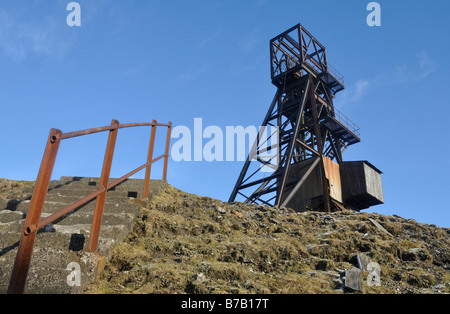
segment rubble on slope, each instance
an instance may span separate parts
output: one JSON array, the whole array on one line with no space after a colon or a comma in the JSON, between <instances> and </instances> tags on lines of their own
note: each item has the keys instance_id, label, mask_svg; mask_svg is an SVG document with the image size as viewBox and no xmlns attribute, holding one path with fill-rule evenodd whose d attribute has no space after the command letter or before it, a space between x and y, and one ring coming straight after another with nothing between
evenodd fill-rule
<instances>
[{"instance_id":1,"label":"rubble on slope","mask_svg":"<svg viewBox=\"0 0 450 314\"><path fill-rule=\"evenodd\" d=\"M214 199L188 194L171 186L154 198L142 211L126 241L117 245L99 281L89 287L87 293L225 293L229 294L262 293L290 294L305 293L450 293L450 229L423 224L402 217L348 211L336 213L305 212L299 213L290 210L238 203L224 203Z\"/></svg>"}]
</instances>

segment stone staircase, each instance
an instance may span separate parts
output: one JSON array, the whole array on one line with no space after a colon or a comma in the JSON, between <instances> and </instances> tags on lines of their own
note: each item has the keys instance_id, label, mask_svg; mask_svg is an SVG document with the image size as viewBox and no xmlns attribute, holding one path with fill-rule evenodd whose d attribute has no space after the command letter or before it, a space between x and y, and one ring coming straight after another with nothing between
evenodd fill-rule
<instances>
[{"instance_id":1,"label":"stone staircase","mask_svg":"<svg viewBox=\"0 0 450 314\"><path fill-rule=\"evenodd\" d=\"M129 179L108 192L106 199L105 207L98 247L98 254L84 252L88 245L95 204L95 199L68 215L40 230L36 239L25 291L29 294L73 294L83 292L88 283L96 279L109 257L113 246L124 239L131 230L135 219L140 211L144 180L134 179ZM24 191L22 196L14 200L0 200L0 294L6 293L17 252L21 234L33 191L29 189ZM63 177L59 180L51 182L43 210L42 219L67 206L98 189L99 178ZM149 197L153 196L164 190L167 185L166 181L151 180ZM80 285L73 285L72 280L68 285L68 278L76 268L69 267L75 264L80 266Z\"/></svg>"}]
</instances>

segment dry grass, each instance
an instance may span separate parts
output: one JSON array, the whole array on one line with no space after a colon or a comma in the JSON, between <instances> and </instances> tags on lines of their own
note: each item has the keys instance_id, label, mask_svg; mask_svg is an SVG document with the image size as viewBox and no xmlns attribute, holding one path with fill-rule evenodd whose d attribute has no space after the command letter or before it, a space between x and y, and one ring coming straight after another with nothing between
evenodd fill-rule
<instances>
[{"instance_id":1,"label":"dry grass","mask_svg":"<svg viewBox=\"0 0 450 314\"><path fill-rule=\"evenodd\" d=\"M287 294L314 293L327 294L352 292L343 288L345 270L357 266L356 253L362 253L381 266L381 286L370 286L363 280L363 293L450 293L450 229L418 223L411 219L348 211L330 214L315 212L297 213L291 210L237 203L229 204L214 199L188 194L170 186L154 198L148 206L144 206L128 238L114 248L111 258L99 280L88 287L87 293L121 294L126 293L198 293L231 294L236 293ZM33 186L34 182L0 179L0 202L24 198ZM391 235L381 231L371 223L370 219L377 220ZM366 278L369 274L362 272L362 279Z\"/></svg>"},{"instance_id":2,"label":"dry grass","mask_svg":"<svg viewBox=\"0 0 450 314\"><path fill-rule=\"evenodd\" d=\"M423 293L450 292L449 273L449 230L417 223L411 220L366 213L345 212L328 214L311 212L303 213L260 206L224 203L210 198L191 195L170 187L166 191L154 198L147 208L143 208L131 234L125 242L117 245L100 281L91 285L86 293L227 293L282 293L340 293L349 292L342 288L343 270L356 266L355 253L364 253L381 266L382 287L370 287L364 282L364 293ZM379 231L369 220L369 218L375 219L394 236Z\"/></svg>"},{"instance_id":3,"label":"dry grass","mask_svg":"<svg viewBox=\"0 0 450 314\"><path fill-rule=\"evenodd\" d=\"M34 187L34 182L32 181L19 181L11 180L3 178L0 178L0 199L16 199L20 198L26 188L30 188Z\"/></svg>"}]
</instances>

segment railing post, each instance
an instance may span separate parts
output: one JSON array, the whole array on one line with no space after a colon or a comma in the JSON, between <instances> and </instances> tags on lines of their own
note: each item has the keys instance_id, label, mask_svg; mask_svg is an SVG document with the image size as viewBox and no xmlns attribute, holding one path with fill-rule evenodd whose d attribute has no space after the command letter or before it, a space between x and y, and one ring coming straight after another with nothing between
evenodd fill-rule
<instances>
[{"instance_id":1,"label":"railing post","mask_svg":"<svg viewBox=\"0 0 450 314\"><path fill-rule=\"evenodd\" d=\"M157 126L157 121L153 119L153 124L151 130L151 134L148 153L147 162L148 162L152 161L153 157L154 147L156 134ZM145 179L144 187L143 198L146 199L148 198L149 190L150 179L151 173L151 169L152 165L151 165L146 168Z\"/></svg>"},{"instance_id":2,"label":"railing post","mask_svg":"<svg viewBox=\"0 0 450 314\"><path fill-rule=\"evenodd\" d=\"M38 231L38 227L52 174L57 155L58 150L61 140L61 130L51 129L47 142L43 158L41 164L30 205L27 215L16 258L8 289L8 294L22 294L24 291L29 268L36 236Z\"/></svg>"},{"instance_id":3,"label":"railing post","mask_svg":"<svg viewBox=\"0 0 450 314\"><path fill-rule=\"evenodd\" d=\"M170 143L172 126L172 122L169 122L169 124L167 134L166 144L165 155L166 155L164 161L163 180L167 181L167 172L169 156Z\"/></svg>"},{"instance_id":4,"label":"railing post","mask_svg":"<svg viewBox=\"0 0 450 314\"><path fill-rule=\"evenodd\" d=\"M98 248L98 242L102 219L103 217L104 207L106 198L107 190L106 188L108 184L110 173L114 152L118 132L118 128L119 122L116 120L112 120L112 126L117 126L116 128L110 131L102 170L99 186L99 189L103 188L106 190L97 197L94 215L91 229L89 245L87 252L91 252L96 253Z\"/></svg>"}]
</instances>

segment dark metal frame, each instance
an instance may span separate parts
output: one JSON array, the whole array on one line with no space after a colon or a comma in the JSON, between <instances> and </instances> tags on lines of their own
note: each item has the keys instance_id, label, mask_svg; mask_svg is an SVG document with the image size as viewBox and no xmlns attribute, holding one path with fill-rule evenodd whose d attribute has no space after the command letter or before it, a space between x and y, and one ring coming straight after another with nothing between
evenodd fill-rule
<instances>
[{"instance_id":1,"label":"dark metal frame","mask_svg":"<svg viewBox=\"0 0 450 314\"><path fill-rule=\"evenodd\" d=\"M286 76L299 72L301 76L306 72L324 81L334 94L344 89L344 77L329 64L327 60L326 48L316 39L300 24L299 24L277 36L270 41L271 61L271 73L272 81L277 87L281 87L285 82Z\"/></svg>"},{"instance_id":2,"label":"dark metal frame","mask_svg":"<svg viewBox=\"0 0 450 314\"><path fill-rule=\"evenodd\" d=\"M315 161L309 164L308 168L302 177L293 177L290 171L292 165L301 163L312 158L319 160L325 157L334 160L338 163L343 162L342 153L348 146L360 142L359 129L356 125L334 108L333 99L338 92L344 89L344 78L328 64L325 47L316 40L302 25L298 24L274 38L270 42L272 83L277 87L277 91L262 125L264 127L270 126L278 128L278 140L279 146L278 167L271 175L261 173L261 165L268 162L257 157L262 143L255 143L256 156L249 156L246 161L230 197L228 202L234 202L240 195L245 203L262 204L273 206L285 206L302 185L315 167L319 167L322 174L322 184L324 199L323 206L325 210L330 211L331 207L327 184L322 163Z\"/></svg>"}]
</instances>

